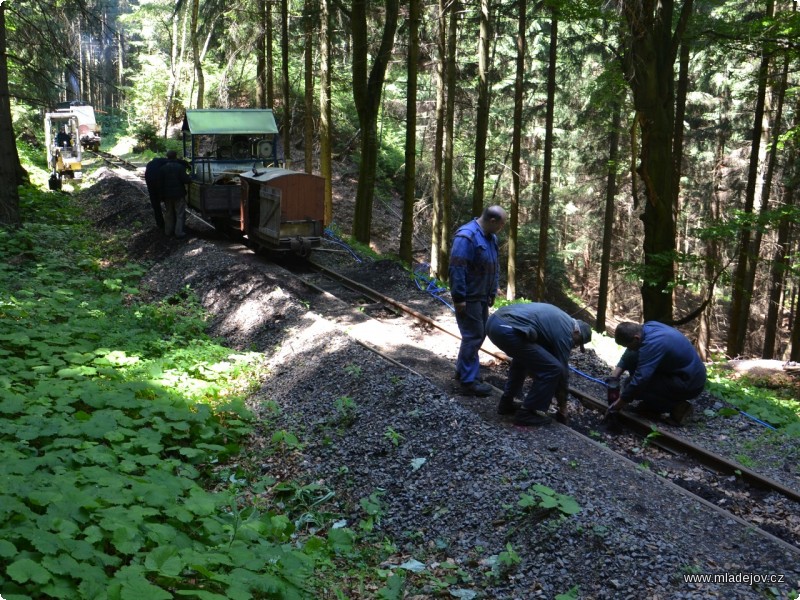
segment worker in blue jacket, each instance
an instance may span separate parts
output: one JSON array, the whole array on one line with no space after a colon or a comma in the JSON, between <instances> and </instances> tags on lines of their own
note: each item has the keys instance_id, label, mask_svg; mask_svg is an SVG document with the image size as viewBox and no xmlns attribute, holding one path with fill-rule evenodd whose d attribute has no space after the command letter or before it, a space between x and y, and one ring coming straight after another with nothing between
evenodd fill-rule
<instances>
[{"instance_id":1,"label":"worker in blue jacket","mask_svg":"<svg viewBox=\"0 0 800 600\"><path fill-rule=\"evenodd\" d=\"M566 421L566 404L569 376L568 360L572 349L578 347L585 352L584 344L591 341L591 328L587 323L573 318L562 310L550 304L529 302L503 306L490 316L487 325L488 336L495 345L512 359L508 377L497 411L500 415L515 414L514 423L525 426L549 424L548 410L554 397L558 400L560 420ZM514 399L521 393L527 375L532 375L533 380L520 409L515 411Z\"/></svg>"},{"instance_id":2,"label":"worker in blue jacket","mask_svg":"<svg viewBox=\"0 0 800 600\"><path fill-rule=\"evenodd\" d=\"M493 305L499 286L499 251L497 234L506 223L506 212L501 206L488 206L480 216L461 226L455 233L449 264L449 282L456 315L456 319L462 339L456 364L456 378L460 381L462 394L478 396L489 396L493 388L479 380L479 350L486 336L486 325L489 307Z\"/></svg>"},{"instance_id":3,"label":"worker in blue jacket","mask_svg":"<svg viewBox=\"0 0 800 600\"><path fill-rule=\"evenodd\" d=\"M633 401L640 401L634 410L643 414L657 414L670 413L670 422L681 426L693 415L693 407L688 401L701 394L705 386L707 376L705 366L689 340L675 328L655 321L648 321L641 325L630 322L619 323L615 331L615 341L626 349L611 375L612 378L619 378L626 370L630 375L630 379L620 394L620 398L608 408L611 415Z\"/></svg>"}]
</instances>

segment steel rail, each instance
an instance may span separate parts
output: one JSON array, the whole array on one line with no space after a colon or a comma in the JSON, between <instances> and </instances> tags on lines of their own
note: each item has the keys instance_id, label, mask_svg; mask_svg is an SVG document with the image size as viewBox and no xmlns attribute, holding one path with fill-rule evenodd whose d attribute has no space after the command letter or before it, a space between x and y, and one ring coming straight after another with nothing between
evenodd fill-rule
<instances>
[{"instance_id":1,"label":"steel rail","mask_svg":"<svg viewBox=\"0 0 800 600\"><path fill-rule=\"evenodd\" d=\"M686 439L666 431L658 429L658 436L650 442L670 452L685 453L702 464L718 472L739 477L744 481L755 487L772 490L796 502L800 502L800 493L776 481L693 443ZM392 306L413 317L458 339L460 336L416 310L358 282L316 263L309 261L312 266L326 275L356 289L360 292ZM653 432L653 424L627 411L623 410L619 414L621 423L638 434L646 436ZM600 412L605 412L608 404L571 386L568 391L586 406ZM481 351L505 362L509 360L505 354L499 354L482 348Z\"/></svg>"},{"instance_id":2,"label":"steel rail","mask_svg":"<svg viewBox=\"0 0 800 600\"><path fill-rule=\"evenodd\" d=\"M138 166L130 162L115 155L99 150L84 150L84 152L99 158L112 166L121 166L129 170L138 170Z\"/></svg>"},{"instance_id":3,"label":"steel rail","mask_svg":"<svg viewBox=\"0 0 800 600\"><path fill-rule=\"evenodd\" d=\"M686 453L706 466L718 472L728 475L736 475L747 483L756 487L773 490L794 501L800 502L800 493L772 479L762 475L742 465L695 444L684 438L667 431L656 428L658 435L649 442L668 451ZM648 435L654 431L652 424L628 411L622 410L619 414L620 421L627 427L639 434ZM606 403L595 398L584 392L571 388L570 392L580 400L584 406L603 412L607 409Z\"/></svg>"}]
</instances>

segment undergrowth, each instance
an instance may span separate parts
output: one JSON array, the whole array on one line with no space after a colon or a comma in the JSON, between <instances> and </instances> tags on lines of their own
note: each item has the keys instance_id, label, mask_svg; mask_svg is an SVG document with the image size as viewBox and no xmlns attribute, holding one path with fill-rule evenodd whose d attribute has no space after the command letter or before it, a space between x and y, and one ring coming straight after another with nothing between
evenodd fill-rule
<instances>
[{"instance_id":1,"label":"undergrowth","mask_svg":"<svg viewBox=\"0 0 800 600\"><path fill-rule=\"evenodd\" d=\"M710 392L735 407L733 414L741 411L774 427L780 433L796 438L800 437L800 405L795 390L788 386L771 389L748 377L733 378L726 371L710 367L707 387ZM727 414L724 409L720 413L723 417Z\"/></svg>"},{"instance_id":2,"label":"undergrowth","mask_svg":"<svg viewBox=\"0 0 800 600\"><path fill-rule=\"evenodd\" d=\"M252 430L252 417L241 399L265 371L263 360L257 353L235 353L204 334L206 318L190 290L154 305L139 301L137 283L143 268L121 261L116 249L97 239L86 227L80 212L68 196L20 187L23 228L0 231L0 431L0 594L6 600L33 598L133 599L200 598L204 600L260 598L313 598L335 593L336 570L331 566L345 559L366 568L353 532L324 520L316 528L299 530L290 503L275 504L263 483L244 492L233 478L219 486L220 467L241 459L241 445ZM243 500L256 494L258 502Z\"/></svg>"}]
</instances>

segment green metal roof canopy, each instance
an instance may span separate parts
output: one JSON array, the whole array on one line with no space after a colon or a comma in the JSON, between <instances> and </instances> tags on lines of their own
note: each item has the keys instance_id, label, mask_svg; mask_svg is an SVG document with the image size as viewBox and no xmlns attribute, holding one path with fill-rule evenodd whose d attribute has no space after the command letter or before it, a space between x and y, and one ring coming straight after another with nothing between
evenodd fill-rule
<instances>
[{"instance_id":1,"label":"green metal roof canopy","mask_svg":"<svg viewBox=\"0 0 800 600\"><path fill-rule=\"evenodd\" d=\"M182 131L189 131L192 135L199 134L278 134L278 129L272 109L198 109L186 111Z\"/></svg>"}]
</instances>

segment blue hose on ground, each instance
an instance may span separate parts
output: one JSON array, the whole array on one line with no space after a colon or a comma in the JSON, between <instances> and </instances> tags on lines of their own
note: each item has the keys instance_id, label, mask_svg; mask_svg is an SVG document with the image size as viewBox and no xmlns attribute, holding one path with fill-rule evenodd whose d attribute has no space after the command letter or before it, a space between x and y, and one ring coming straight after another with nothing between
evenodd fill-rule
<instances>
[{"instance_id":1,"label":"blue hose on ground","mask_svg":"<svg viewBox=\"0 0 800 600\"><path fill-rule=\"evenodd\" d=\"M359 263L363 262L363 259L348 245L344 242L339 239L329 228L325 228L324 233L324 237L330 241L342 247Z\"/></svg>"},{"instance_id":2,"label":"blue hose on ground","mask_svg":"<svg viewBox=\"0 0 800 600\"><path fill-rule=\"evenodd\" d=\"M594 382L598 383L607 387L607 383L604 381L590 376L573 367L570 366L570 370L587 379Z\"/></svg>"},{"instance_id":3,"label":"blue hose on ground","mask_svg":"<svg viewBox=\"0 0 800 600\"><path fill-rule=\"evenodd\" d=\"M412 272L414 281L418 289L427 293L447 306L451 311L455 310L453 306L439 295L448 291L448 288L441 286L432 278L425 273L421 272L423 270L427 271L430 266L426 263L420 263Z\"/></svg>"},{"instance_id":4,"label":"blue hose on ground","mask_svg":"<svg viewBox=\"0 0 800 600\"><path fill-rule=\"evenodd\" d=\"M752 415L738 409L740 414L768 428L773 430L777 430L777 428L768 423L761 420Z\"/></svg>"},{"instance_id":5,"label":"blue hose on ground","mask_svg":"<svg viewBox=\"0 0 800 600\"><path fill-rule=\"evenodd\" d=\"M761 425L773 430L777 430L777 428L766 422L761 420L754 416L747 413L747 412L737 409L736 409L743 416L748 418ZM570 370L575 373L589 380L602 385L608 388L608 384L604 381L590 376L573 367L570 366Z\"/></svg>"}]
</instances>

